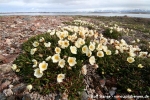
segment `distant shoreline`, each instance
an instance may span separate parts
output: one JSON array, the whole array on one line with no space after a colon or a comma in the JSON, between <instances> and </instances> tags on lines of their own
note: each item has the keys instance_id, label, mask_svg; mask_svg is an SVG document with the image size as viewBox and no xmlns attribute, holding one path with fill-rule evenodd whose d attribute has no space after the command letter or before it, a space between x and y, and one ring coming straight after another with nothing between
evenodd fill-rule
<instances>
[{"instance_id":1,"label":"distant shoreline","mask_svg":"<svg viewBox=\"0 0 150 100\"><path fill-rule=\"evenodd\" d=\"M98 16L111 17L115 17L113 16L118 17L116 16L122 17L120 16L130 17L145 18L150 18L150 13L146 13L134 12L133 13L129 12L114 12L116 13L112 12L7 12L3 13L0 13L0 16L10 16L14 15L15 17L15 15L20 16L24 15L35 16L79 16L77 15L82 16Z\"/></svg>"},{"instance_id":2,"label":"distant shoreline","mask_svg":"<svg viewBox=\"0 0 150 100\"><path fill-rule=\"evenodd\" d=\"M121 12L117 11L119 12L0 12L0 14L9 14L22 13L22 14L25 13L42 13L40 14L45 13L115 13L128 14L150 14L150 12Z\"/></svg>"}]
</instances>

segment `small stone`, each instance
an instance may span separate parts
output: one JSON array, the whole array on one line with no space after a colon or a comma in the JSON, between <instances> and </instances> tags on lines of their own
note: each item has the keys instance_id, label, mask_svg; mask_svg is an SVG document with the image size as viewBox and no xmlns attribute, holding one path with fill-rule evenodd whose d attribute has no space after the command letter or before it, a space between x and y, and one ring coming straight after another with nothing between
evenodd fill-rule
<instances>
[{"instance_id":1,"label":"small stone","mask_svg":"<svg viewBox=\"0 0 150 100\"><path fill-rule=\"evenodd\" d=\"M62 100L68 100L68 94L67 93L63 93L62 96Z\"/></svg>"},{"instance_id":2,"label":"small stone","mask_svg":"<svg viewBox=\"0 0 150 100\"><path fill-rule=\"evenodd\" d=\"M0 91L1 91L6 88L7 88L8 84L9 86L11 82L10 81L7 81L3 82L0 86Z\"/></svg>"},{"instance_id":3,"label":"small stone","mask_svg":"<svg viewBox=\"0 0 150 100\"><path fill-rule=\"evenodd\" d=\"M115 91L113 90L109 90L109 93L112 97L115 93Z\"/></svg>"},{"instance_id":4,"label":"small stone","mask_svg":"<svg viewBox=\"0 0 150 100\"><path fill-rule=\"evenodd\" d=\"M5 73L12 71L11 70L11 65L5 64L1 65L0 66L0 72Z\"/></svg>"},{"instance_id":5,"label":"small stone","mask_svg":"<svg viewBox=\"0 0 150 100\"><path fill-rule=\"evenodd\" d=\"M30 30L33 31L37 30L36 29L36 27L35 26L31 26Z\"/></svg>"},{"instance_id":6,"label":"small stone","mask_svg":"<svg viewBox=\"0 0 150 100\"><path fill-rule=\"evenodd\" d=\"M115 87L110 88L115 91L116 90L118 89Z\"/></svg>"},{"instance_id":7,"label":"small stone","mask_svg":"<svg viewBox=\"0 0 150 100\"><path fill-rule=\"evenodd\" d=\"M39 100L44 100L44 97L42 95Z\"/></svg>"},{"instance_id":8,"label":"small stone","mask_svg":"<svg viewBox=\"0 0 150 100\"><path fill-rule=\"evenodd\" d=\"M12 28L15 28L15 24L13 24L9 26Z\"/></svg>"},{"instance_id":9,"label":"small stone","mask_svg":"<svg viewBox=\"0 0 150 100\"><path fill-rule=\"evenodd\" d=\"M10 96L6 99L9 100L16 100L15 96Z\"/></svg>"},{"instance_id":10,"label":"small stone","mask_svg":"<svg viewBox=\"0 0 150 100\"><path fill-rule=\"evenodd\" d=\"M9 96L13 95L13 93L11 89L6 89L2 92L6 95L4 96Z\"/></svg>"},{"instance_id":11,"label":"small stone","mask_svg":"<svg viewBox=\"0 0 150 100\"><path fill-rule=\"evenodd\" d=\"M55 100L60 100L60 98L61 98L59 94L55 96Z\"/></svg>"},{"instance_id":12,"label":"small stone","mask_svg":"<svg viewBox=\"0 0 150 100\"><path fill-rule=\"evenodd\" d=\"M99 90L99 86L98 88L97 86L95 90L98 95L103 96L104 95L100 89Z\"/></svg>"},{"instance_id":13,"label":"small stone","mask_svg":"<svg viewBox=\"0 0 150 100\"><path fill-rule=\"evenodd\" d=\"M101 87L105 87L104 86L106 82L106 80L104 79L102 79L99 81L101 85Z\"/></svg>"},{"instance_id":14,"label":"small stone","mask_svg":"<svg viewBox=\"0 0 150 100\"><path fill-rule=\"evenodd\" d=\"M6 97L4 93L0 93L0 100L6 100Z\"/></svg>"},{"instance_id":15,"label":"small stone","mask_svg":"<svg viewBox=\"0 0 150 100\"><path fill-rule=\"evenodd\" d=\"M26 90L26 86L22 84L20 84L18 85L11 90L16 94L20 94L22 93Z\"/></svg>"},{"instance_id":16,"label":"small stone","mask_svg":"<svg viewBox=\"0 0 150 100\"><path fill-rule=\"evenodd\" d=\"M84 90L82 93L82 100L87 100L89 96L88 95Z\"/></svg>"},{"instance_id":17,"label":"small stone","mask_svg":"<svg viewBox=\"0 0 150 100\"><path fill-rule=\"evenodd\" d=\"M32 96L34 99L39 98L38 94L34 93Z\"/></svg>"},{"instance_id":18,"label":"small stone","mask_svg":"<svg viewBox=\"0 0 150 100\"><path fill-rule=\"evenodd\" d=\"M6 39L6 44L10 45L12 40L13 39Z\"/></svg>"},{"instance_id":19,"label":"small stone","mask_svg":"<svg viewBox=\"0 0 150 100\"><path fill-rule=\"evenodd\" d=\"M27 94L23 96L22 100L31 100L31 98L29 94Z\"/></svg>"}]
</instances>

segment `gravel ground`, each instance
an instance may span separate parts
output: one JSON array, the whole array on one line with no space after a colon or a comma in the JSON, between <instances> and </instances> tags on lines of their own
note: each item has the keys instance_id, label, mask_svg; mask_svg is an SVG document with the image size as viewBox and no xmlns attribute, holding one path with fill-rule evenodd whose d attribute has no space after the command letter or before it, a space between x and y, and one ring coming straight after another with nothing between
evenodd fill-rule
<instances>
[{"instance_id":1,"label":"gravel ground","mask_svg":"<svg viewBox=\"0 0 150 100\"><path fill-rule=\"evenodd\" d=\"M11 70L11 67L12 63L19 54L21 51L21 44L26 41L27 41L29 37L35 36L35 35L45 33L48 29L52 29L65 25L61 22L68 21L73 21L73 20L78 17L68 16L0 16L0 77L0 100L59 100L61 94L51 94L44 96L41 95L36 92L32 92L32 93L26 90L26 84L20 82L19 77L17 77L15 73ZM104 95L109 97L110 96L115 94L116 87L112 87L115 86L115 80L112 79L106 80L103 79L95 73L94 67L89 66L88 64L88 72L84 80L86 84L86 87L82 94L82 100L105 100L103 97ZM110 90L109 91L105 85L106 84L112 86ZM90 21L90 19L86 19L85 16L83 19ZM125 100L135 100L130 98ZM98 99L98 95L102 97ZM63 100L68 100L66 99L65 99Z\"/></svg>"},{"instance_id":2,"label":"gravel ground","mask_svg":"<svg viewBox=\"0 0 150 100\"><path fill-rule=\"evenodd\" d=\"M45 32L49 29L53 29L59 27L57 26L61 26L65 25L61 22L68 21L73 21L74 19L74 17L69 16L65 17L67 16L1 16L0 19L0 77L0 100L59 100L61 94L48 94L50 95L43 96L35 92L29 93L30 92L26 90L26 84L20 82L19 77L11 70L11 66L16 57L18 56L21 51L21 44L26 41L27 41L29 37L35 36L35 35L44 33ZM85 78L85 80L84 80L87 85L87 86L85 90L82 94L83 94L82 99L85 100L89 99L90 100L94 100L94 94L96 97L96 91L95 93L94 85L91 83L93 79L92 80L93 74L93 70L89 70L88 74ZM102 92L100 91L99 87L95 87L99 95L102 95Z\"/></svg>"}]
</instances>

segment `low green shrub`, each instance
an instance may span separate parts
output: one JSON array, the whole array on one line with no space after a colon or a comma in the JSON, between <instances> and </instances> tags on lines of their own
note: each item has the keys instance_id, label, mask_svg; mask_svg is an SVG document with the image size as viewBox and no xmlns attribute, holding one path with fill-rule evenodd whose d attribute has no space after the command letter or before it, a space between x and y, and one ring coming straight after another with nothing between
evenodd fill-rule
<instances>
[{"instance_id":1,"label":"low green shrub","mask_svg":"<svg viewBox=\"0 0 150 100\"><path fill-rule=\"evenodd\" d=\"M33 86L32 91L37 91L44 95L50 93L56 92L65 93L68 95L70 100L75 99L80 99L81 93L85 87L83 80L84 77L87 73L87 65L89 64L94 65L97 70L97 73L105 78L114 78L116 81L117 93L128 93L145 95L150 93L150 84L149 86L150 78L150 57L149 52L145 51L143 52L138 46L134 45L128 45L124 39L119 40L114 40L119 38L117 37L121 34L115 30L114 30L106 29L104 33L104 36L93 30L79 26L66 26L61 28L57 30L51 30L44 34L38 35L29 39L28 41L23 44L22 48L22 52L17 58L14 62L12 69L21 77L22 81ZM108 39L103 36L109 37ZM126 90L130 89L130 91Z\"/></svg>"},{"instance_id":2,"label":"low green shrub","mask_svg":"<svg viewBox=\"0 0 150 100\"><path fill-rule=\"evenodd\" d=\"M107 28L103 31L103 35L106 37L113 39L119 39L122 35L122 34L114 29Z\"/></svg>"}]
</instances>

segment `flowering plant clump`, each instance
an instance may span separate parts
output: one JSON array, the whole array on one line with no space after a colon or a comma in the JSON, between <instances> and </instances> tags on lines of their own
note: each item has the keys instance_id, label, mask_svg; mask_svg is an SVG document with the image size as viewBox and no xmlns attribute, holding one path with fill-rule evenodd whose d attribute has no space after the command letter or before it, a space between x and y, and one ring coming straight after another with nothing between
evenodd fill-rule
<instances>
[{"instance_id":1,"label":"flowering plant clump","mask_svg":"<svg viewBox=\"0 0 150 100\"><path fill-rule=\"evenodd\" d=\"M12 68L19 76L21 76L23 81L33 86L31 91L37 91L42 94L45 94L58 91L61 93L65 93L69 95L69 98L73 97L74 98L80 97L79 96L79 92L83 91L84 87L83 77L86 75L86 71L83 71L83 66L88 63L95 64L94 56L92 56L92 52L94 52L96 44L95 42L91 42L90 39L94 40L94 33L97 32L93 30L89 30L88 28L73 26L66 26L68 27L63 27L57 30L49 30L47 33L30 38L30 39L22 45L23 49L22 54L20 54L18 58L14 61Z\"/></svg>"},{"instance_id":2,"label":"flowering plant clump","mask_svg":"<svg viewBox=\"0 0 150 100\"><path fill-rule=\"evenodd\" d=\"M32 90L30 87L30 91L38 91L39 93L44 94L59 91L59 92L68 94L70 99L75 98L79 99L80 93L78 92L82 92L84 88L84 84L83 79L87 72L87 64L94 65L97 70L97 73L105 78L113 78L118 81L116 81L116 85L118 88L118 92L126 91L128 88L132 89L132 93L136 94L138 91L142 91L138 94L143 94L150 93L149 86L149 80L150 82L149 74L150 66L149 68L150 63L149 52L145 51L141 51L139 47L135 45L128 45L125 40L121 39L120 41L118 40L106 38L95 30L90 29L80 26L67 26L61 27L57 30L49 30L47 33L33 37L23 44L23 49L22 53L14 62L12 69L19 75L20 75L25 82L32 85Z\"/></svg>"},{"instance_id":3,"label":"flowering plant clump","mask_svg":"<svg viewBox=\"0 0 150 100\"><path fill-rule=\"evenodd\" d=\"M91 29L98 29L98 26L92 23L86 21L80 20L75 20L71 22L64 22L67 24L79 26L83 26L88 28Z\"/></svg>"},{"instance_id":4,"label":"flowering plant clump","mask_svg":"<svg viewBox=\"0 0 150 100\"><path fill-rule=\"evenodd\" d=\"M123 35L121 33L114 28L110 27L111 28L106 28L104 32L103 31L104 36L109 37L107 38L118 39Z\"/></svg>"}]
</instances>

